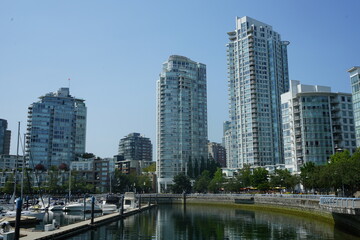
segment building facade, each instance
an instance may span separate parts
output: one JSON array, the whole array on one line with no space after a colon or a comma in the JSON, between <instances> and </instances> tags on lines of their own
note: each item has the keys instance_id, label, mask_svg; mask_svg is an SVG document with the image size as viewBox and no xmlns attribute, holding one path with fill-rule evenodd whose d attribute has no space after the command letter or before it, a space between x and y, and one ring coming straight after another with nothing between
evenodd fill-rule
<instances>
[{"instance_id":1,"label":"building facade","mask_svg":"<svg viewBox=\"0 0 360 240\"><path fill-rule=\"evenodd\" d=\"M8 128L8 125L7 120L4 119L0 119L0 155L3 154L9 155L10 149L11 131L6 129Z\"/></svg>"},{"instance_id":2,"label":"building facade","mask_svg":"<svg viewBox=\"0 0 360 240\"><path fill-rule=\"evenodd\" d=\"M76 171L75 177L74 175L75 180L81 180L88 184L93 185L94 191L103 193L104 192L110 192L110 183L111 185L110 178L111 178L110 165L111 163L106 159L95 158L95 157L91 158L87 158L77 157L76 160L71 162L70 167L71 171Z\"/></svg>"},{"instance_id":3,"label":"building facade","mask_svg":"<svg viewBox=\"0 0 360 240\"><path fill-rule=\"evenodd\" d=\"M307 162L313 162L317 165L322 165L327 163L331 155L338 151L346 149L353 153L356 149L356 145L354 127L354 121L352 105L351 94L345 93L332 93L330 87L313 85L304 85L297 81L290 81L290 91L281 95L281 99L284 146L285 167L292 172L300 172L301 166Z\"/></svg>"},{"instance_id":4,"label":"building facade","mask_svg":"<svg viewBox=\"0 0 360 240\"><path fill-rule=\"evenodd\" d=\"M169 184L172 184L173 177L180 173L187 174L187 164L190 159L193 163L202 159L206 160L208 156L207 149L207 97L206 70L206 65L193 61L188 58L182 56L172 55L163 65L163 69L160 78L157 82L157 163L158 191L166 191Z\"/></svg>"},{"instance_id":5,"label":"building facade","mask_svg":"<svg viewBox=\"0 0 360 240\"><path fill-rule=\"evenodd\" d=\"M126 136L120 140L117 158L117 165L119 170L125 174L131 174L129 173L140 174L142 169L142 168L146 167L152 163L152 144L149 138L140 135L140 133L131 133Z\"/></svg>"},{"instance_id":6,"label":"building facade","mask_svg":"<svg viewBox=\"0 0 360 240\"><path fill-rule=\"evenodd\" d=\"M24 168L23 167L24 164L24 167L28 167L25 165L26 163L23 156L11 155L7 155L3 154L1 155L0 156L0 169L4 171L9 170L20 169Z\"/></svg>"},{"instance_id":7,"label":"building facade","mask_svg":"<svg viewBox=\"0 0 360 240\"><path fill-rule=\"evenodd\" d=\"M229 94L230 105L229 109L231 126L228 135L231 140L231 151L227 157L231 168L241 168L246 164L252 166L261 166L278 164L283 162L283 151L281 121L280 94L288 91L289 85L288 68L287 49L288 41L281 41L280 35L269 25L246 16L241 18L236 17L236 30L228 32L229 42L227 46L228 76Z\"/></svg>"},{"instance_id":8,"label":"building facade","mask_svg":"<svg viewBox=\"0 0 360 240\"><path fill-rule=\"evenodd\" d=\"M214 142L209 142L208 145L208 149L209 159L213 159L215 162L219 163L221 167L225 168L226 166L226 151L225 147L218 143Z\"/></svg>"},{"instance_id":9,"label":"building facade","mask_svg":"<svg viewBox=\"0 0 360 240\"><path fill-rule=\"evenodd\" d=\"M120 140L119 145L119 149L118 154L124 156L125 159L129 160L148 161L152 161L152 144L150 140L150 139L140 135L140 133L131 133L126 136Z\"/></svg>"},{"instance_id":10,"label":"building facade","mask_svg":"<svg viewBox=\"0 0 360 240\"><path fill-rule=\"evenodd\" d=\"M47 169L51 166L58 166L63 163L70 165L70 161L74 160L76 155L85 154L86 128L86 108L84 100L70 96L69 88L61 88L56 92L50 93L40 97L40 101L34 103L29 107L28 116L27 143L27 151L29 162L29 167L31 168L39 164L43 164Z\"/></svg>"},{"instance_id":11,"label":"building facade","mask_svg":"<svg viewBox=\"0 0 360 240\"><path fill-rule=\"evenodd\" d=\"M348 70L350 76L352 91L352 95L353 107L355 124L356 142L357 147L360 147L360 68L359 66L355 66Z\"/></svg>"}]
</instances>

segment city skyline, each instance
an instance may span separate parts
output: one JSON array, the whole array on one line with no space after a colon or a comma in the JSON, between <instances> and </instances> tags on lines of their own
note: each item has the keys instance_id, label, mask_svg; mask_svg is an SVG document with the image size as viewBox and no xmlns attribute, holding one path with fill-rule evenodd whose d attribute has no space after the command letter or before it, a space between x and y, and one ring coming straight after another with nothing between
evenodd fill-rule
<instances>
[{"instance_id":1,"label":"city skyline","mask_svg":"<svg viewBox=\"0 0 360 240\"><path fill-rule=\"evenodd\" d=\"M141 132L155 143L155 105L155 82L161 69L160 65L168 56L176 54L186 56L207 65L208 77L208 135L210 141L221 142L222 134L222 122L228 119L226 61L226 33L232 30L235 17L249 16L271 25L282 35L282 39L289 40L291 44L288 50L290 79L301 80L304 84L332 86L333 91L350 93L350 82L347 69L359 65L357 55L359 51L359 33L354 31L357 21L357 9L360 4L356 1L347 1L346 3L326 2L326 10L323 6L325 1L316 2L286 3L258 1L253 3L231 1L223 3L213 3L203 2L191 3L192 8L188 9L186 4L177 7L177 11L170 11L175 5L170 3L150 2L142 2L143 7L139 10L137 2L124 4L112 2L106 4L86 3L49 3L44 1L36 5L23 1L0 3L0 28L4 37L0 40L0 78L4 90L0 97L0 118L6 119L13 136L17 135L17 124L20 120L23 134L26 127L27 106L40 95L70 85L70 90L73 96L85 99L88 107L87 151L102 157L114 156L117 151L118 139L130 132ZM12 136L10 153L14 155L16 147L16 138ZM187 19L181 17L186 10ZM201 17L197 16L199 11L203 9Z\"/></svg>"}]
</instances>

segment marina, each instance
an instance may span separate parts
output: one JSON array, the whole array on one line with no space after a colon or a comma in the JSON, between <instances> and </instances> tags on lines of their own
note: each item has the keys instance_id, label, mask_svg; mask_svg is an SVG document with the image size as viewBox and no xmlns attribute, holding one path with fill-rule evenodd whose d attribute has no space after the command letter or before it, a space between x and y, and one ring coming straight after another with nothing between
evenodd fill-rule
<instances>
[{"instance_id":1,"label":"marina","mask_svg":"<svg viewBox=\"0 0 360 240\"><path fill-rule=\"evenodd\" d=\"M43 239L67 236L95 227L107 222L116 220L149 208L153 205L149 204L145 205L140 204L134 193L125 193L123 197L113 195L109 200L108 195L105 200L102 196L98 196L97 201L95 197L79 199L75 201L62 204L51 204L51 198L48 198L48 202L38 203L32 206L27 205L23 206L27 210L21 210L22 201L18 199L16 203L16 210L13 204L3 204L1 213L2 217L0 220L1 228L0 239L18 239L19 235L23 240L23 237L29 236L29 239ZM35 206L36 210L31 210Z\"/></svg>"},{"instance_id":2,"label":"marina","mask_svg":"<svg viewBox=\"0 0 360 240\"><path fill-rule=\"evenodd\" d=\"M20 230L24 237L21 237L21 239L26 240L54 239L61 239L78 234L91 229L120 219L140 212L149 209L155 205L144 205L137 209L129 209L122 214L122 216L119 212L101 216L94 218L93 223L91 219L90 219L61 227L52 231L30 231L26 229L22 229Z\"/></svg>"}]
</instances>

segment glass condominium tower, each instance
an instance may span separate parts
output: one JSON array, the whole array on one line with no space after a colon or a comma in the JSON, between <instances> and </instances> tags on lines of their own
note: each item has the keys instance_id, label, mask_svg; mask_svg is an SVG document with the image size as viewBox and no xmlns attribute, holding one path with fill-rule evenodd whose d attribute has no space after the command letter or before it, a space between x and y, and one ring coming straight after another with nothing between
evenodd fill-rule
<instances>
[{"instance_id":1,"label":"glass condominium tower","mask_svg":"<svg viewBox=\"0 0 360 240\"><path fill-rule=\"evenodd\" d=\"M281 41L280 35L273 30L271 26L246 16L241 18L236 17L236 30L228 32L229 42L227 46L228 74L229 96L230 103L229 111L231 126L227 133L231 140L231 150L228 161L231 165L226 167L233 168L242 168L246 164L252 166L261 166L278 164L283 162L283 151L281 121L281 112L280 95L289 90L289 84L287 50L288 41Z\"/></svg>"},{"instance_id":2,"label":"glass condominium tower","mask_svg":"<svg viewBox=\"0 0 360 240\"><path fill-rule=\"evenodd\" d=\"M206 73L206 65L193 61L188 58L181 56L173 55L163 64L163 68L157 83L157 165L158 187L158 192L165 192L168 187L173 181L173 177L180 173L187 174L187 165L190 158L194 167L194 161L200 162L201 159L207 160L207 96Z\"/></svg>"},{"instance_id":3,"label":"glass condominium tower","mask_svg":"<svg viewBox=\"0 0 360 240\"><path fill-rule=\"evenodd\" d=\"M355 123L356 143L357 147L360 147L360 66L354 66L348 70L350 77L352 90L352 94L353 108Z\"/></svg>"},{"instance_id":4,"label":"glass condominium tower","mask_svg":"<svg viewBox=\"0 0 360 240\"><path fill-rule=\"evenodd\" d=\"M42 164L47 168L54 166L58 167L60 164L64 163L70 166L70 162L74 160L76 155L85 153L86 127L86 108L84 100L75 98L70 95L69 88L62 88L55 92L50 93L40 97L40 101L33 103L28 109L27 150L29 157L29 166L32 168L38 164Z\"/></svg>"}]
</instances>

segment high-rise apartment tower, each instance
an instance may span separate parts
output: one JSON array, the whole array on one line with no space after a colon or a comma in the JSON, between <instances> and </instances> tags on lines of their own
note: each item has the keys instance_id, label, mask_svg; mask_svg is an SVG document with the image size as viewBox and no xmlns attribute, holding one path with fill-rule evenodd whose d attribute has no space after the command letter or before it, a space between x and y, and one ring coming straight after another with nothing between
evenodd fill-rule
<instances>
[{"instance_id":1,"label":"high-rise apartment tower","mask_svg":"<svg viewBox=\"0 0 360 240\"><path fill-rule=\"evenodd\" d=\"M230 137L231 143L231 151L228 157L229 168L241 168L246 164L254 166L261 166L277 164L283 162L283 152L281 120L280 95L289 89L287 49L288 41L281 41L280 35L269 25L246 16L241 18L236 17L236 30L227 33L230 41L227 46L229 97L230 102L229 111L231 124L226 136Z\"/></svg>"},{"instance_id":2,"label":"high-rise apartment tower","mask_svg":"<svg viewBox=\"0 0 360 240\"><path fill-rule=\"evenodd\" d=\"M10 149L10 145L11 131L9 130L7 130L8 125L7 120L3 119L0 119L0 155L2 154L9 155Z\"/></svg>"},{"instance_id":3,"label":"high-rise apartment tower","mask_svg":"<svg viewBox=\"0 0 360 240\"><path fill-rule=\"evenodd\" d=\"M75 160L75 155L85 153L86 127L86 108L84 100L72 97L69 92L69 88L62 88L56 92L50 93L40 97L40 101L34 103L29 107L28 116L27 147L27 152L29 156L29 167L34 167L38 164L42 164L47 168L51 166L59 166L62 162L70 166L70 161Z\"/></svg>"},{"instance_id":4,"label":"high-rise apartment tower","mask_svg":"<svg viewBox=\"0 0 360 240\"><path fill-rule=\"evenodd\" d=\"M206 66L201 63L195 62L186 57L173 55L163 65L163 69L160 78L157 82L157 161L158 191L164 192L172 182L173 177L180 173L187 174L188 163L191 158L193 167L196 160L199 164L202 159L207 160L207 89L206 80Z\"/></svg>"},{"instance_id":5,"label":"high-rise apartment tower","mask_svg":"<svg viewBox=\"0 0 360 240\"><path fill-rule=\"evenodd\" d=\"M349 74L350 72L350 77L352 89L352 95L353 107L355 123L356 141L357 148L358 147L360 147L360 66L355 66L348 70Z\"/></svg>"}]
</instances>

